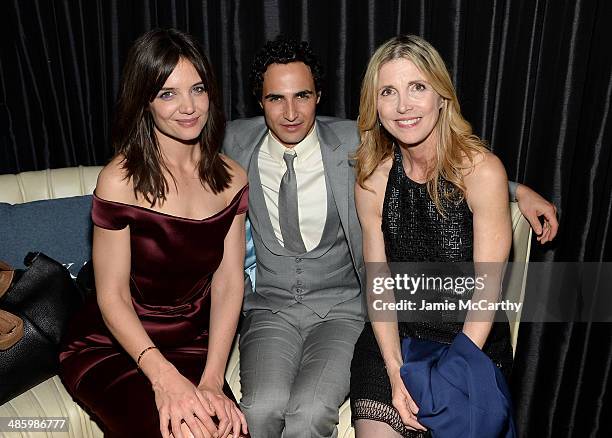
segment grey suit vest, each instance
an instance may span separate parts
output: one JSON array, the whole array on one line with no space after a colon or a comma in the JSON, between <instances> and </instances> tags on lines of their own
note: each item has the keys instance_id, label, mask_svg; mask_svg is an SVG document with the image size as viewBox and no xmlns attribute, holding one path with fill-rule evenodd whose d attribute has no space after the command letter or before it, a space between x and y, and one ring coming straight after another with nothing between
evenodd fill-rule
<instances>
[{"instance_id":1,"label":"grey suit vest","mask_svg":"<svg viewBox=\"0 0 612 438\"><path fill-rule=\"evenodd\" d=\"M327 217L320 243L310 251L303 254L296 254L284 248L278 241L274 233L266 206L261 185L258 166L258 147L250 163L248 171L250 186L250 204L249 217L253 225L252 229L257 263L256 291L246 291L243 310L264 309L274 312L298 302L307 306L321 317L325 317L334 306L358 297L360 293L360 284L352 260L328 178L326 176L327 204ZM357 299L355 313L359 315L361 303Z\"/></svg>"}]
</instances>

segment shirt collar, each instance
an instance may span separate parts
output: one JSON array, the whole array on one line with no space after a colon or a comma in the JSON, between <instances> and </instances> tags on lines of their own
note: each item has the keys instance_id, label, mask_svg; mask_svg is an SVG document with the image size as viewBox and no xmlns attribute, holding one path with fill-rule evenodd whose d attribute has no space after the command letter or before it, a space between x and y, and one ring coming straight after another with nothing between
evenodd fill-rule
<instances>
[{"instance_id":1,"label":"shirt collar","mask_svg":"<svg viewBox=\"0 0 612 438\"><path fill-rule=\"evenodd\" d=\"M299 143L292 148L288 148L283 145L272 135L271 131L268 131L267 140L267 146L268 152L272 158L280 163L284 161L283 156L286 151L294 151L297 155L295 160L295 164L298 164L309 157L319 146L319 141L316 129L316 125L313 125L313 127L308 135Z\"/></svg>"}]
</instances>

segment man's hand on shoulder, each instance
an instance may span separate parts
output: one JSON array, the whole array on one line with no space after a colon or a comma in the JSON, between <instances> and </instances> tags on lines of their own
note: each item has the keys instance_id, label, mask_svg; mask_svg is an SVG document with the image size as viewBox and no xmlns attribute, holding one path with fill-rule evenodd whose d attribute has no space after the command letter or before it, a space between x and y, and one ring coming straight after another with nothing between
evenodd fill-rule
<instances>
[{"instance_id":1,"label":"man's hand on shoulder","mask_svg":"<svg viewBox=\"0 0 612 438\"><path fill-rule=\"evenodd\" d=\"M516 191L516 197L520 211L526 217L537 236L537 240L542 244L552 241L556 236L558 229L557 209L555 205L545 199L533 190L523 184L519 184Z\"/></svg>"}]
</instances>

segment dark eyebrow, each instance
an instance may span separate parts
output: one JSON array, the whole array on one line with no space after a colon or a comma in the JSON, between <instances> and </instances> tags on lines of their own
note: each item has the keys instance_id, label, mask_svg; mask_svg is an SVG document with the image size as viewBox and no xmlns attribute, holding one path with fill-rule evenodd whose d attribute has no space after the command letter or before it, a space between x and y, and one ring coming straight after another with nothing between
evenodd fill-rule
<instances>
[{"instance_id":1,"label":"dark eyebrow","mask_svg":"<svg viewBox=\"0 0 612 438\"><path fill-rule=\"evenodd\" d=\"M309 95L314 95L314 91L306 89L294 93L294 96L306 95L311 96ZM285 98L285 96L281 94L270 93L266 95L265 94L264 99L278 98L280 99Z\"/></svg>"},{"instance_id":2,"label":"dark eyebrow","mask_svg":"<svg viewBox=\"0 0 612 438\"><path fill-rule=\"evenodd\" d=\"M171 91L176 89L176 87L163 87L159 90L162 91ZM204 85L203 81L200 81L195 83L190 87L192 88L199 85L205 86Z\"/></svg>"}]
</instances>

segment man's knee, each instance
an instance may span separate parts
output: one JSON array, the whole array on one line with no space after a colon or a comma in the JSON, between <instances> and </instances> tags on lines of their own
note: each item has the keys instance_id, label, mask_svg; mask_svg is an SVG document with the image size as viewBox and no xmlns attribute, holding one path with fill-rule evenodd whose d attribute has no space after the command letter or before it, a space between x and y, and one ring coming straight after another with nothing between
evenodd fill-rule
<instances>
[{"instance_id":1,"label":"man's knee","mask_svg":"<svg viewBox=\"0 0 612 438\"><path fill-rule=\"evenodd\" d=\"M246 418L252 436L279 436L284 424L284 417L289 397L289 392L279 391L279 388L258 388L252 396L247 393L243 396L240 407ZM278 435L273 434L278 432Z\"/></svg>"},{"instance_id":2,"label":"man's knee","mask_svg":"<svg viewBox=\"0 0 612 438\"><path fill-rule=\"evenodd\" d=\"M339 407L328 406L319 400L314 399L311 403L301 401L294 406L289 406L285 418L285 435L293 437L330 437L334 435L334 431L339 420Z\"/></svg>"}]
</instances>

